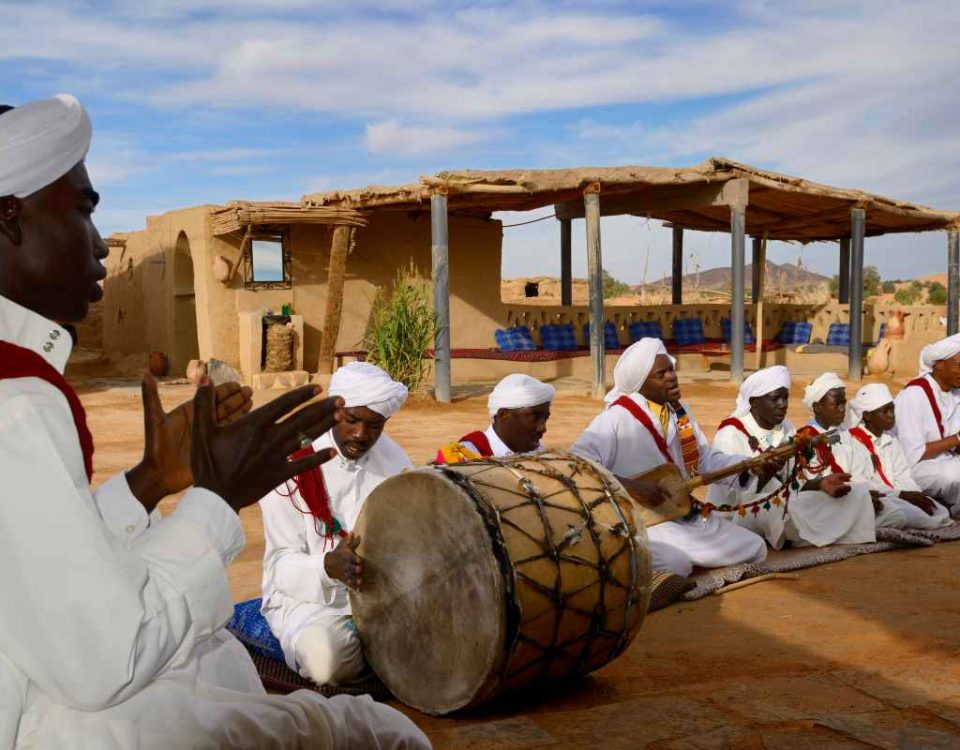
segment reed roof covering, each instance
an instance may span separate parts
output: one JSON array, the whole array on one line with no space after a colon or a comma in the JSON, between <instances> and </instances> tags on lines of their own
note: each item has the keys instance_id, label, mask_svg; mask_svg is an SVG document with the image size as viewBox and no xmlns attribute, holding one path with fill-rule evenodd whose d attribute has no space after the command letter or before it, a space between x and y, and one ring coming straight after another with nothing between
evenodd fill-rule
<instances>
[{"instance_id":1,"label":"reed roof covering","mask_svg":"<svg viewBox=\"0 0 960 750\"><path fill-rule=\"evenodd\" d=\"M362 227L368 223L362 212L349 207L333 206L306 206L301 203L285 202L262 202L234 201L212 211L212 231L216 236L233 235L242 235L249 226L287 225L294 224L323 224Z\"/></svg>"},{"instance_id":2,"label":"reed roof covering","mask_svg":"<svg viewBox=\"0 0 960 750\"><path fill-rule=\"evenodd\" d=\"M447 194L449 212L487 216L496 211L525 211L555 205L559 217L576 218L582 215L582 194L587 189L599 190L601 214L631 214L658 219L679 227L708 231L730 231L730 195L746 195L746 233L760 237L765 231L770 239L803 241L833 240L850 235L850 209L865 208L867 235L903 232L920 232L960 227L960 212L939 210L854 189L834 187L753 167L717 156L691 167L656 167L638 166L562 169L445 171L402 186L373 186L347 191L338 190L306 195L301 202L305 209L328 209L429 211L429 197L438 191Z\"/></svg>"}]
</instances>

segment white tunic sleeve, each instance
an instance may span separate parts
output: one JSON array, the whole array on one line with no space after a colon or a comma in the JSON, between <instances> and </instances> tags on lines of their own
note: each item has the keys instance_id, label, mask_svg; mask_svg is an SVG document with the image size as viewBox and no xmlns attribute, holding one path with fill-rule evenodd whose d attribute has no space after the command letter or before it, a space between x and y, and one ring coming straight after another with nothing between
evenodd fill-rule
<instances>
[{"instance_id":1,"label":"white tunic sleeve","mask_svg":"<svg viewBox=\"0 0 960 750\"><path fill-rule=\"evenodd\" d=\"M610 470L616 461L618 438L618 424L612 409L607 409L593 419L588 426L571 447L571 452L596 462Z\"/></svg>"},{"instance_id":2,"label":"white tunic sleeve","mask_svg":"<svg viewBox=\"0 0 960 750\"><path fill-rule=\"evenodd\" d=\"M906 459L911 467L920 461L928 443L942 439L926 395L920 387L904 387L894 400L895 405L896 425L894 432L900 443Z\"/></svg>"},{"instance_id":3,"label":"white tunic sleeve","mask_svg":"<svg viewBox=\"0 0 960 750\"><path fill-rule=\"evenodd\" d=\"M21 715L26 702L27 685L16 667L0 652L0 748L14 748L16 742Z\"/></svg>"},{"instance_id":4,"label":"white tunic sleeve","mask_svg":"<svg viewBox=\"0 0 960 750\"><path fill-rule=\"evenodd\" d=\"M742 454L725 452L710 445L696 421L691 415L690 419L694 427L700 456L699 467L699 473L703 474L727 468L732 465L748 459L750 456ZM739 483L739 475L734 475L718 483L722 485L731 486L735 483Z\"/></svg>"},{"instance_id":5,"label":"white tunic sleeve","mask_svg":"<svg viewBox=\"0 0 960 750\"><path fill-rule=\"evenodd\" d=\"M911 491L922 492L921 488L912 475L911 468L898 439L894 439L884 447L883 455L885 471L889 472L888 478L894 486L897 491Z\"/></svg>"},{"instance_id":6,"label":"white tunic sleeve","mask_svg":"<svg viewBox=\"0 0 960 750\"><path fill-rule=\"evenodd\" d=\"M279 593L299 601L333 605L339 589L345 590L344 584L329 577L324 568L324 555L310 554L306 533L305 520L310 520L295 507L291 499L274 491L260 500L265 538L264 579L271 580ZM305 508L304 501L297 495L297 502Z\"/></svg>"},{"instance_id":7,"label":"white tunic sleeve","mask_svg":"<svg viewBox=\"0 0 960 750\"><path fill-rule=\"evenodd\" d=\"M0 571L6 605L0 610L0 639L4 653L40 691L58 703L86 710L100 710L136 694L173 660L192 651L196 639L222 627L232 613L232 600L222 564L242 547L242 529L235 513L218 497L201 489L187 492L177 510L162 523L146 531L129 548L105 528L82 474L82 460L72 419L62 394L51 386L38 386L22 381L4 381L0 383Z\"/></svg>"},{"instance_id":8,"label":"white tunic sleeve","mask_svg":"<svg viewBox=\"0 0 960 750\"><path fill-rule=\"evenodd\" d=\"M131 542L151 524L162 520L157 509L148 515L143 506L130 490L125 474L121 472L113 476L93 491L93 498L100 516L107 528L118 537Z\"/></svg>"}]
</instances>

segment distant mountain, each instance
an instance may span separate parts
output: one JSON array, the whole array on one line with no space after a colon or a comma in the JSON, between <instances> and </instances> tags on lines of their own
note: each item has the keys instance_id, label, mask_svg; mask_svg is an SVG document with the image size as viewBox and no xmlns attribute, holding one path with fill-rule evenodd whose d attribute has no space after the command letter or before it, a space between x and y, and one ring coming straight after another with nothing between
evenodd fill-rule
<instances>
[{"instance_id":1,"label":"distant mountain","mask_svg":"<svg viewBox=\"0 0 960 750\"><path fill-rule=\"evenodd\" d=\"M793 264L777 264L769 261L765 264L766 270L765 286L769 286L782 284L786 286L816 286L830 281L829 277L800 268ZM683 287L691 289L698 288L703 290L716 289L729 290L731 283L731 267L718 267L702 270L698 273L686 273L683 278ZM671 286L673 276L667 276L659 280L646 284L647 288ZM752 263L745 266L745 285L749 289L752 276ZM631 288L637 292L642 288L641 284Z\"/></svg>"}]
</instances>

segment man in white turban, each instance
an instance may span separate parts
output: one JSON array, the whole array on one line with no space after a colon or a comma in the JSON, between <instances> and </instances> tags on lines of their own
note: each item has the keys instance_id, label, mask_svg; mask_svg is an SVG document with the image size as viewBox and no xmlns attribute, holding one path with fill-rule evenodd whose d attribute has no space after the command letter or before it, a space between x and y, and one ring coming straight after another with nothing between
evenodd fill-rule
<instances>
[{"instance_id":1,"label":"man in white turban","mask_svg":"<svg viewBox=\"0 0 960 750\"><path fill-rule=\"evenodd\" d=\"M383 432L389 418L399 411L407 397L407 388L376 365L356 361L339 368L330 379L329 393L344 398L344 419L312 443L313 452L334 449L336 456L320 468L320 490L311 487L309 476L279 487L260 501L265 535L262 612L282 647L288 666L320 685L349 683L365 676L367 668L349 604L348 589L362 587L362 562L353 550L358 542L350 533L368 495L384 480L413 466L403 449Z\"/></svg>"},{"instance_id":2,"label":"man in white turban","mask_svg":"<svg viewBox=\"0 0 960 750\"><path fill-rule=\"evenodd\" d=\"M505 377L495 386L488 399L488 407L491 423L486 430L472 432L462 436L460 440L439 450L434 463L454 463L486 457L497 457L540 450L556 389L526 374L515 373Z\"/></svg>"},{"instance_id":3,"label":"man in white turban","mask_svg":"<svg viewBox=\"0 0 960 750\"><path fill-rule=\"evenodd\" d=\"M881 498L884 504L897 508L904 519L903 528L937 528L952 523L947 507L925 495L914 479L899 440L891 433L896 421L893 397L885 384L875 383L862 386L848 405L852 426L848 433L853 450L862 460L852 463L852 481L866 483L875 496Z\"/></svg>"},{"instance_id":4,"label":"man in white turban","mask_svg":"<svg viewBox=\"0 0 960 750\"><path fill-rule=\"evenodd\" d=\"M869 493L851 492L848 474L832 469L815 479L805 480L801 476L799 491L791 488L795 459L783 463L782 468L766 480L728 487L712 485L709 492L709 501L715 505L746 506L726 514L733 522L763 535L772 547L779 549L788 541L794 544L824 546L837 543L849 544L875 541L874 509ZM786 419L791 381L790 372L784 366L773 366L753 373L741 385L734 413L720 424L713 443L714 448L727 452L759 455L790 440L796 432L790 421Z\"/></svg>"},{"instance_id":5,"label":"man in white turban","mask_svg":"<svg viewBox=\"0 0 960 750\"><path fill-rule=\"evenodd\" d=\"M145 447L142 463L91 489L93 442L80 401L62 374L73 344L64 323L79 322L102 296L103 260L109 253L91 218L98 200L83 162L92 138L89 117L75 98L64 95L14 108L0 106L0 478L0 576L6 604L0 612L0 747L93 748L250 747L429 747L426 737L402 714L372 701L343 696L328 700L305 690L289 696L267 695L245 648L223 627L234 613L225 569L244 547L244 532L237 513L287 478L321 464L327 453L288 461L302 434L314 439L341 419L340 400L328 399L304 406L320 389L299 388L228 424L219 419L229 389L202 382L193 401L165 414L152 379L143 380ZM184 491L172 512L162 518L153 511L161 498ZM250 403L238 386L232 396Z\"/></svg>"},{"instance_id":6,"label":"man in white turban","mask_svg":"<svg viewBox=\"0 0 960 750\"><path fill-rule=\"evenodd\" d=\"M960 333L946 338L925 347L921 350L919 375L901 390L895 400L896 426L894 432L899 439L914 479L925 494L935 498L948 507L953 517L960 517L960 386Z\"/></svg>"},{"instance_id":7,"label":"man in white turban","mask_svg":"<svg viewBox=\"0 0 960 750\"><path fill-rule=\"evenodd\" d=\"M659 339L645 338L628 347L620 357L614 370L614 388L605 396L606 407L577 439L571 451L600 463L615 475L632 495L655 502L646 488L634 488L634 477L666 463L675 464L684 477L721 469L744 459L743 455L729 455L712 449L692 415L682 402L674 362ZM698 517L673 520L650 526L647 531L654 569L688 576L694 566L717 567L741 563L762 561L766 555L766 545L761 537L714 515ZM734 477L726 481L737 483L747 479Z\"/></svg>"}]
</instances>

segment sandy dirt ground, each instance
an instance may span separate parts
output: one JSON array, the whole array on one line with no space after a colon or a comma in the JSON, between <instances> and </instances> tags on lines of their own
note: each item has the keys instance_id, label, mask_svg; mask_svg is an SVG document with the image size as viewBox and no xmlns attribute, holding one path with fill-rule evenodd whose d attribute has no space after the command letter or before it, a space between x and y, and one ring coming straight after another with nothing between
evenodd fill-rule
<instances>
[{"instance_id":1,"label":"sandy dirt ground","mask_svg":"<svg viewBox=\"0 0 960 750\"><path fill-rule=\"evenodd\" d=\"M648 617L633 645L620 658L590 676L455 718L432 718L401 706L431 737L437 748L744 748L960 748L960 579L953 565L960 563L960 543L930 548L869 555L802 572L798 580L769 581L691 603L675 604ZM97 446L95 483L135 463L143 447L139 387L135 381L92 380L78 382ZM439 445L469 430L485 426L485 395L477 392L448 406L417 398L389 422L388 431L418 464L429 460ZM545 443L566 448L597 411L599 403L582 395L582 383L561 384ZM249 544L228 572L233 594L238 601L259 595L263 538L259 511L253 507L241 513ZM708 434L733 405L735 389L720 378L684 384L685 397ZM191 396L188 385L162 386L163 401L170 407ZM795 383L790 415L796 424L804 422L800 383ZM170 497L161 507L168 513L177 500ZM257 394L258 404L273 394Z\"/></svg>"}]
</instances>

